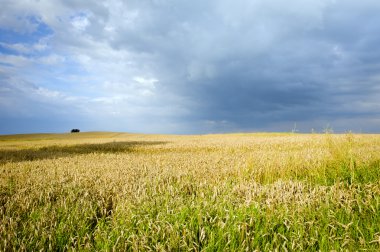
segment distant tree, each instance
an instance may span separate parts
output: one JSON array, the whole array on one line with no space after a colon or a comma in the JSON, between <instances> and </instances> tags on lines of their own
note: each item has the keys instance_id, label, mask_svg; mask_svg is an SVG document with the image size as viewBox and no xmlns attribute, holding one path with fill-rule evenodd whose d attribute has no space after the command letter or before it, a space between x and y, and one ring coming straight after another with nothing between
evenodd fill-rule
<instances>
[{"instance_id":1,"label":"distant tree","mask_svg":"<svg viewBox=\"0 0 380 252\"><path fill-rule=\"evenodd\" d=\"M79 133L81 131L78 129L73 129L72 128L71 133Z\"/></svg>"}]
</instances>

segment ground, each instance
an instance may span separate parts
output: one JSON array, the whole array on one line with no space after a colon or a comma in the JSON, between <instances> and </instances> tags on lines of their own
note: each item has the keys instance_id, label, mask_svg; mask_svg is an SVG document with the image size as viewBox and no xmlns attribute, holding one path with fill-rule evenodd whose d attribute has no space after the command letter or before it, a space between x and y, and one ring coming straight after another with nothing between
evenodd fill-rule
<instances>
[{"instance_id":1,"label":"ground","mask_svg":"<svg viewBox=\"0 0 380 252\"><path fill-rule=\"evenodd\" d=\"M139 251L143 250L166 251L176 250L211 251L263 251L284 250L298 251L335 250L380 250L380 135L350 134L308 134L256 133L185 136L94 132L70 134L40 134L0 136L0 250L124 250Z\"/></svg>"}]
</instances>

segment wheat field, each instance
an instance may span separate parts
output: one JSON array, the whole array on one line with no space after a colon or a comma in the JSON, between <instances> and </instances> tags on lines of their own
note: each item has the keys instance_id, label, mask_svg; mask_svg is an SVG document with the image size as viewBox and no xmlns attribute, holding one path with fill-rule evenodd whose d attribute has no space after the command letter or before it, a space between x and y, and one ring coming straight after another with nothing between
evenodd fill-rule
<instances>
[{"instance_id":1,"label":"wheat field","mask_svg":"<svg viewBox=\"0 0 380 252\"><path fill-rule=\"evenodd\" d=\"M7 251L100 251L332 251L380 251L380 135L350 134L307 134L269 133L202 135L183 136L93 132L70 134L44 134L0 136L0 251Z\"/></svg>"}]
</instances>

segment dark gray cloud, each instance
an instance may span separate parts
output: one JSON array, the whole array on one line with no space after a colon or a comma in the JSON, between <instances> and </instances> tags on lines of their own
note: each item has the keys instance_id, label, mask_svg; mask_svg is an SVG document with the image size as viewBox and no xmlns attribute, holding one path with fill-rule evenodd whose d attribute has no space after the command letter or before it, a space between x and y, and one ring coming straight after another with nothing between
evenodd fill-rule
<instances>
[{"instance_id":1,"label":"dark gray cloud","mask_svg":"<svg viewBox=\"0 0 380 252\"><path fill-rule=\"evenodd\" d=\"M49 113L57 117L68 112L66 107L75 107L79 118L81 114L86 116L93 127L98 126L102 129L176 133L202 133L224 131L272 130L288 131L296 122L301 131L309 131L313 128L321 131L328 124L338 131L349 130L375 132L380 131L380 50L378 46L380 39L380 4L376 1L315 0L284 2L279 0L259 1L172 1L168 0L144 1L115 1L102 2L54 1L54 5L47 1L32 4L6 5L0 24L3 29L19 32L22 26L16 17L26 13L50 28L52 32L33 44L19 41L26 48L40 48L44 45L43 55L32 57L14 57L4 51L1 56L2 62L0 76L17 76L12 83L5 77L1 80L7 88L14 90L21 83L31 83L38 92L15 91L10 95L1 90L2 99L15 107L28 103L26 111L43 111L30 103L33 96L42 104L52 108ZM54 74L42 75L48 66L55 70ZM15 45L3 42L3 47L21 48ZM46 96L60 96L59 102ZM22 92L23 102L15 102ZM40 65L39 70L31 66Z\"/></svg>"}]
</instances>

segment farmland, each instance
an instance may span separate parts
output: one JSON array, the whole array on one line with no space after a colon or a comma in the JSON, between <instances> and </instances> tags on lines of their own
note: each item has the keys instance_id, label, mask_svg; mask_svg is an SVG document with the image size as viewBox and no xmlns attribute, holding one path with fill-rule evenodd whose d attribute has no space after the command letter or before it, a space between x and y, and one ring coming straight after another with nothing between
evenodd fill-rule
<instances>
[{"instance_id":1,"label":"farmland","mask_svg":"<svg viewBox=\"0 0 380 252\"><path fill-rule=\"evenodd\" d=\"M311 134L265 133L177 136L94 132L92 133L19 135L0 136L0 251L74 250L185 251L280 251L380 250L380 135L350 134Z\"/></svg>"}]
</instances>

